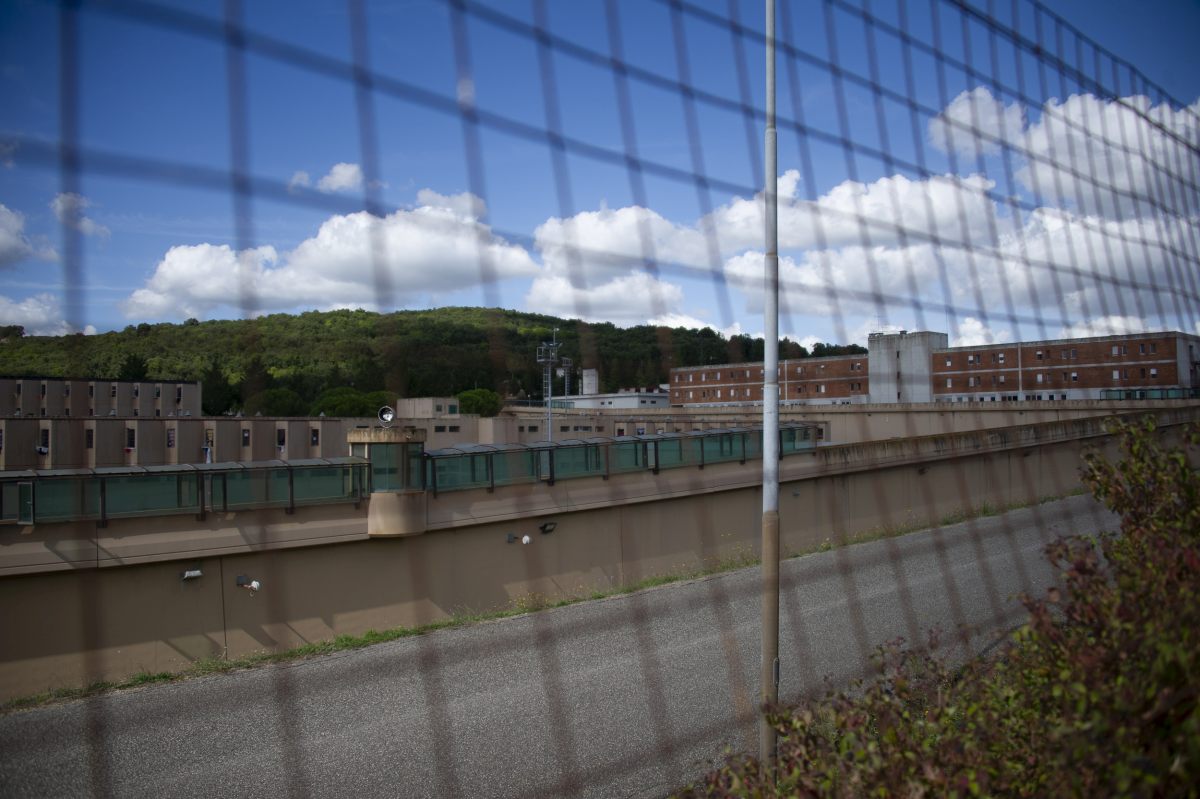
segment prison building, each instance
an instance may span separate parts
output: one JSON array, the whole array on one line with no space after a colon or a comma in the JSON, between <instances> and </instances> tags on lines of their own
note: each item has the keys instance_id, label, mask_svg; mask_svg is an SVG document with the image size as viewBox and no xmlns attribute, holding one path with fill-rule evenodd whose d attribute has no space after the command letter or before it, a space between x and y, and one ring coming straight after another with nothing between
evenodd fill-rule
<instances>
[{"instance_id":1,"label":"prison building","mask_svg":"<svg viewBox=\"0 0 1200 799\"><path fill-rule=\"evenodd\" d=\"M943 402L1193 398L1200 395L1200 337L1180 332L1146 333L959 347L948 347L948 334L934 331L903 331L870 334L867 355L838 356L781 361L779 369L780 400L786 404L881 404ZM671 403L676 406L753 404L762 402L763 366L760 362L672 368L670 377Z\"/></svg>"},{"instance_id":2,"label":"prison building","mask_svg":"<svg viewBox=\"0 0 1200 799\"><path fill-rule=\"evenodd\" d=\"M201 415L202 390L199 381L163 380L132 381L14 376L0 378L0 417L89 417L98 416L185 417Z\"/></svg>"}]
</instances>

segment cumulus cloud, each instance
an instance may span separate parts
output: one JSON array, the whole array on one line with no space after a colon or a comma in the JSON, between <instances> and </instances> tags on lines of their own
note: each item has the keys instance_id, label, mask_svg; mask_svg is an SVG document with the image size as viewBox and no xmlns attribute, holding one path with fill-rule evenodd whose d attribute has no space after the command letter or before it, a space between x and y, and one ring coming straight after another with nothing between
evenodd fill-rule
<instances>
[{"instance_id":1,"label":"cumulus cloud","mask_svg":"<svg viewBox=\"0 0 1200 799\"><path fill-rule=\"evenodd\" d=\"M1156 105L1142 95L1109 100L1089 94L1070 95L1066 100L1049 99L1028 122L1019 103L1004 104L983 86L961 93L941 114L929 122L930 142L945 152L994 154L1003 146L1011 147L1018 164L1017 181L1045 205L1069 208L1082 214L1118 218L1131 215L1146 216L1165 212L1187 216L1196 212L1187 206L1194 194L1194 176L1200 172L1200 100L1180 109L1164 103Z\"/></svg>"},{"instance_id":2,"label":"cumulus cloud","mask_svg":"<svg viewBox=\"0 0 1200 799\"><path fill-rule=\"evenodd\" d=\"M703 329L707 328L722 334L727 338L744 334L741 323L736 322L726 327L719 327L710 322L685 313L671 313L649 319L645 324L672 328Z\"/></svg>"},{"instance_id":3,"label":"cumulus cloud","mask_svg":"<svg viewBox=\"0 0 1200 799\"><path fill-rule=\"evenodd\" d=\"M592 286L583 287L574 285L563 275L547 271L534 280L526 296L526 306L542 313L594 321L607 321L624 326L646 323L650 319L669 319L683 300L683 290L677 285L659 280L643 272L631 272Z\"/></svg>"},{"instance_id":4,"label":"cumulus cloud","mask_svg":"<svg viewBox=\"0 0 1200 799\"><path fill-rule=\"evenodd\" d=\"M974 317L967 316L958 323L958 334L951 342L951 346L975 346L1004 343L1011 340L1011 333L1007 329L999 330L993 330L982 321Z\"/></svg>"},{"instance_id":5,"label":"cumulus cloud","mask_svg":"<svg viewBox=\"0 0 1200 799\"><path fill-rule=\"evenodd\" d=\"M431 208L445 209L455 213L461 217L476 219L481 218L485 212L485 207L482 199L469 192L464 192L452 195L444 195L427 188L418 190L417 199L419 205Z\"/></svg>"},{"instance_id":6,"label":"cumulus cloud","mask_svg":"<svg viewBox=\"0 0 1200 799\"><path fill-rule=\"evenodd\" d=\"M84 215L84 210L91 206L91 201L76 193L60 193L51 201L50 206L60 224L77 230L85 235L91 236L108 237L110 233L109 229L105 226Z\"/></svg>"},{"instance_id":7,"label":"cumulus cloud","mask_svg":"<svg viewBox=\"0 0 1200 799\"><path fill-rule=\"evenodd\" d=\"M25 217L20 213L0 203L0 269L30 257L51 261L57 257L53 249L47 246L38 246L31 242L25 232Z\"/></svg>"},{"instance_id":8,"label":"cumulus cloud","mask_svg":"<svg viewBox=\"0 0 1200 799\"><path fill-rule=\"evenodd\" d=\"M0 266L6 266L21 260L30 255L33 249L24 233L24 219L23 215L0 204Z\"/></svg>"},{"instance_id":9,"label":"cumulus cloud","mask_svg":"<svg viewBox=\"0 0 1200 799\"><path fill-rule=\"evenodd\" d=\"M1000 151L1001 145L1019 139L1025 127L1024 109L1017 103L1006 104L994 97L985 86L961 92L941 114L930 121L928 130L931 143L942 152L954 152L973 158L977 153L992 154Z\"/></svg>"},{"instance_id":10,"label":"cumulus cloud","mask_svg":"<svg viewBox=\"0 0 1200 799\"><path fill-rule=\"evenodd\" d=\"M1018 180L1045 202L1070 207L1083 214L1118 218L1168 213L1189 216L1196 215L1194 180L1200 172L1200 100L1177 110L1164 103L1154 107L1147 97L1136 96L1109 101L1089 95L1074 95L1062 102L1052 99L1043 106L1041 118L1027 129L1026 143L1031 156L1017 173Z\"/></svg>"},{"instance_id":11,"label":"cumulus cloud","mask_svg":"<svg viewBox=\"0 0 1200 799\"><path fill-rule=\"evenodd\" d=\"M299 188L308 188L311 184L311 179L309 173L305 171L296 171L289 180L287 186L290 193Z\"/></svg>"},{"instance_id":12,"label":"cumulus cloud","mask_svg":"<svg viewBox=\"0 0 1200 799\"><path fill-rule=\"evenodd\" d=\"M48 293L42 293L17 301L5 296L0 296L0 325L20 325L24 327L27 334L50 336L66 335L76 331L64 320L57 297ZM97 331L89 324L82 332L92 336Z\"/></svg>"},{"instance_id":13,"label":"cumulus cloud","mask_svg":"<svg viewBox=\"0 0 1200 799\"><path fill-rule=\"evenodd\" d=\"M378 218L364 212L329 217L315 235L284 254L269 246L236 253L228 245L199 244L173 247L167 252L144 287L134 292L124 303L124 312L131 317L204 316L220 306L236 307L240 296L253 296L257 307L265 311L307 307L376 307L376 264L381 263L394 290L393 301L405 304L481 284L482 280L534 275L540 270L524 249L494 236L486 226L449 208L422 206ZM490 276L481 274L481 258L485 256L491 268Z\"/></svg>"},{"instance_id":14,"label":"cumulus cloud","mask_svg":"<svg viewBox=\"0 0 1200 799\"><path fill-rule=\"evenodd\" d=\"M1130 334L1147 332L1151 329L1142 318L1133 316L1125 316L1112 315L1096 318L1063 327L1058 334L1060 338L1072 338Z\"/></svg>"},{"instance_id":15,"label":"cumulus cloud","mask_svg":"<svg viewBox=\"0 0 1200 799\"><path fill-rule=\"evenodd\" d=\"M331 193L346 191L351 191L361 189L363 182L363 175L360 165L353 163L340 162L334 165L327 174L317 181L316 187L320 192Z\"/></svg>"}]
</instances>

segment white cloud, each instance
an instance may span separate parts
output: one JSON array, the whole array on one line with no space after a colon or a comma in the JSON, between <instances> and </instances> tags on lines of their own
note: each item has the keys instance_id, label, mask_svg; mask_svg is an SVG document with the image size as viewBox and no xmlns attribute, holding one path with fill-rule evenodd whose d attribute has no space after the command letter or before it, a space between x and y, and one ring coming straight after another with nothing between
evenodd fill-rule
<instances>
[{"instance_id":1,"label":"white cloud","mask_svg":"<svg viewBox=\"0 0 1200 799\"><path fill-rule=\"evenodd\" d=\"M24 216L0 203L0 267L15 263L27 257L33 253L33 248L24 233Z\"/></svg>"},{"instance_id":2,"label":"white cloud","mask_svg":"<svg viewBox=\"0 0 1200 799\"><path fill-rule=\"evenodd\" d=\"M58 193L51 202L50 206L59 222L65 226L73 228L86 235L93 236L106 237L110 235L109 229L84 215L84 210L91 206L91 201L81 195L74 193Z\"/></svg>"},{"instance_id":3,"label":"white cloud","mask_svg":"<svg viewBox=\"0 0 1200 799\"><path fill-rule=\"evenodd\" d=\"M360 189L363 184L363 175L359 164L341 162L334 165L327 174L317 181L316 187L319 191L327 193L356 190Z\"/></svg>"},{"instance_id":4,"label":"white cloud","mask_svg":"<svg viewBox=\"0 0 1200 799\"><path fill-rule=\"evenodd\" d=\"M1007 330L993 330L982 321L974 317L967 316L958 323L958 334L951 342L951 346L974 346L1004 343L1011 340L1011 333Z\"/></svg>"},{"instance_id":5,"label":"white cloud","mask_svg":"<svg viewBox=\"0 0 1200 799\"><path fill-rule=\"evenodd\" d=\"M298 188L308 188L311 184L311 179L309 173L305 171L296 171L289 180L287 186L289 192L293 192Z\"/></svg>"},{"instance_id":6,"label":"white cloud","mask_svg":"<svg viewBox=\"0 0 1200 799\"><path fill-rule=\"evenodd\" d=\"M375 307L378 302L376 267L379 263L393 290L391 300L401 305L479 285L485 279L502 280L513 277L535 275L539 270L525 250L493 235L487 227L448 208L423 206L377 218L365 212L333 216L324 222L316 234L285 254L264 246L237 254L227 245L204 244L173 247L165 255L144 287L134 292L123 305L128 317L158 318L206 315L220 306L236 308L243 294L254 298L255 306L265 311L309 307ZM485 256L491 272L485 275L480 264Z\"/></svg>"},{"instance_id":7,"label":"white cloud","mask_svg":"<svg viewBox=\"0 0 1200 799\"><path fill-rule=\"evenodd\" d=\"M525 300L527 307L541 313L594 321L607 321L623 326L647 323L648 319L670 319L683 299L682 289L677 285L661 281L643 272L630 272L594 286L586 287L573 286L566 276L548 271L534 279Z\"/></svg>"},{"instance_id":8,"label":"white cloud","mask_svg":"<svg viewBox=\"0 0 1200 799\"><path fill-rule=\"evenodd\" d=\"M677 224L646 208L632 206L621 208L582 212L568 219L552 218L536 228L534 235L535 245L549 269L562 274L568 274L577 285L583 276L594 281L603 275L622 274L648 260L704 268L711 263L704 234L695 227Z\"/></svg>"},{"instance_id":9,"label":"white cloud","mask_svg":"<svg viewBox=\"0 0 1200 799\"><path fill-rule=\"evenodd\" d=\"M779 245L782 250L855 245L887 246L899 241L937 238L950 243L961 241L976 242L987 237L992 204L986 194L995 184L984 176L972 175L962 178L949 175L913 180L899 174L869 183L843 181L813 203L795 197L800 175L793 169L780 176L778 216ZM762 249L764 238L764 202L762 193L751 199L736 198L713 212L713 225L722 249L728 254L749 248Z\"/></svg>"},{"instance_id":10,"label":"white cloud","mask_svg":"<svg viewBox=\"0 0 1200 799\"><path fill-rule=\"evenodd\" d=\"M672 328L701 329L707 328L722 334L727 338L743 334L743 329L740 323L736 322L727 327L720 328L705 320L683 313L672 313L649 319L646 324Z\"/></svg>"},{"instance_id":11,"label":"white cloud","mask_svg":"<svg viewBox=\"0 0 1200 799\"><path fill-rule=\"evenodd\" d=\"M930 121L928 129L931 143L940 150L948 153L952 151L973 158L977 153L992 154L999 152L1001 144L1015 141L1025 129L1025 120L1022 107L1015 103L1007 105L993 96L986 87L980 86L959 94L941 114Z\"/></svg>"},{"instance_id":12,"label":"white cloud","mask_svg":"<svg viewBox=\"0 0 1200 799\"><path fill-rule=\"evenodd\" d=\"M74 332L72 328L63 318L57 297L48 293L42 293L19 301L15 301L5 296L0 296L0 325L20 325L24 327L27 334L50 336L66 335ZM97 333L93 326L87 325L83 332L89 336Z\"/></svg>"},{"instance_id":13,"label":"white cloud","mask_svg":"<svg viewBox=\"0 0 1200 799\"><path fill-rule=\"evenodd\" d=\"M1150 329L1144 320L1138 317L1113 315L1092 319L1063 327L1059 333L1059 338L1074 338L1141 333L1146 332Z\"/></svg>"},{"instance_id":14,"label":"white cloud","mask_svg":"<svg viewBox=\"0 0 1200 799\"><path fill-rule=\"evenodd\" d=\"M1106 101L1090 95L1074 95L1061 103L1053 99L1046 103L1040 119L1028 128L1026 142L1032 156L1017 173L1018 181L1046 202L1074 208L1083 214L1119 218L1132 215L1151 216L1167 213L1189 216L1196 215L1194 180L1200 172L1200 99L1187 108L1174 109L1164 103L1154 107L1148 98L1138 96Z\"/></svg>"},{"instance_id":15,"label":"white cloud","mask_svg":"<svg viewBox=\"0 0 1200 799\"><path fill-rule=\"evenodd\" d=\"M0 204L0 269L28 258L34 258L47 261L57 260L57 254L53 248L43 243L31 242L25 231L25 218L21 213Z\"/></svg>"},{"instance_id":16,"label":"white cloud","mask_svg":"<svg viewBox=\"0 0 1200 799\"><path fill-rule=\"evenodd\" d=\"M1164 103L1156 106L1143 95L1104 100L1089 94L1070 95L1065 101L1052 98L1039 109L1036 118L1027 123L1021 105L1001 103L985 86L962 92L929 126L930 141L940 149L974 156L977 148L985 154L995 154L1001 145L1011 147L1018 164L1016 179L1043 204L1069 208L1082 214L1118 218L1168 213L1190 216L1196 210L1187 206L1194 194L1194 176L1200 172L1200 99L1181 109Z\"/></svg>"},{"instance_id":17,"label":"white cloud","mask_svg":"<svg viewBox=\"0 0 1200 799\"><path fill-rule=\"evenodd\" d=\"M464 218L478 219L484 215L486 209L482 199L469 192L464 192L452 195L444 195L424 187L417 192L417 201L420 206L449 210Z\"/></svg>"}]
</instances>

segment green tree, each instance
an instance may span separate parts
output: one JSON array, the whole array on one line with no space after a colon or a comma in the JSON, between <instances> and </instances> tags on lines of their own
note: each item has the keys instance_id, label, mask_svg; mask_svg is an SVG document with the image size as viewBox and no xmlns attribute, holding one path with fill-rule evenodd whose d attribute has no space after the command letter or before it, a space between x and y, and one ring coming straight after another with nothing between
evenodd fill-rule
<instances>
[{"instance_id":1,"label":"green tree","mask_svg":"<svg viewBox=\"0 0 1200 799\"><path fill-rule=\"evenodd\" d=\"M200 376L202 396L202 411L208 415L221 415L232 409L237 400L238 395L220 367L217 360L213 359L207 368Z\"/></svg>"},{"instance_id":2,"label":"green tree","mask_svg":"<svg viewBox=\"0 0 1200 799\"><path fill-rule=\"evenodd\" d=\"M503 400L497 392L487 389L470 389L457 394L460 412L470 414L477 414L483 417L494 417L499 413L503 405Z\"/></svg>"},{"instance_id":3,"label":"green tree","mask_svg":"<svg viewBox=\"0 0 1200 799\"><path fill-rule=\"evenodd\" d=\"M294 391L284 388L271 388L251 396L246 402L244 408L245 413L249 415L260 413L265 416L306 416L307 406L303 399Z\"/></svg>"},{"instance_id":4,"label":"green tree","mask_svg":"<svg viewBox=\"0 0 1200 799\"><path fill-rule=\"evenodd\" d=\"M148 372L147 360L135 354L129 353L122 362L118 370L116 379L126 381L141 381L146 379Z\"/></svg>"}]
</instances>

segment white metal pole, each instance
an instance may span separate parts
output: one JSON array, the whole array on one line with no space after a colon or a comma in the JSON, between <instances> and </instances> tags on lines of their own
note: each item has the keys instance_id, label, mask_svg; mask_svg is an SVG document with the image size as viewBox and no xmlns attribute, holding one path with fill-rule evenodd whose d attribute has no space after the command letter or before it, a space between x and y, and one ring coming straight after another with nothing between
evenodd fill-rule
<instances>
[{"instance_id":1,"label":"white metal pole","mask_svg":"<svg viewBox=\"0 0 1200 799\"><path fill-rule=\"evenodd\" d=\"M761 697L763 705L776 703L778 696L779 666L779 486L778 299L777 159L775 60L775 0L766 0L766 112L765 149L765 273L763 417L762 555L761 664ZM776 762L776 734L764 716L759 720L759 758L768 780L773 781Z\"/></svg>"}]
</instances>

